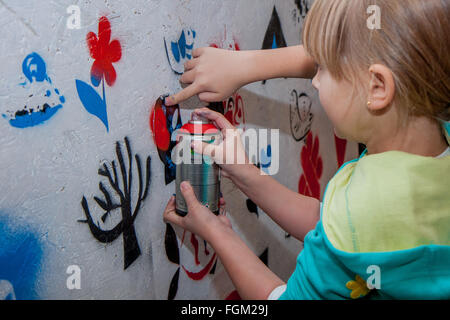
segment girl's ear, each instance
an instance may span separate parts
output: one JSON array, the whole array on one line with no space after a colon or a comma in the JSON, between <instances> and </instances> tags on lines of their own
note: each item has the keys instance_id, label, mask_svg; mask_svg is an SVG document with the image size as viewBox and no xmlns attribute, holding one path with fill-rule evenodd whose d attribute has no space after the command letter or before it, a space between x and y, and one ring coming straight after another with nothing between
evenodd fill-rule
<instances>
[{"instance_id":1,"label":"girl's ear","mask_svg":"<svg viewBox=\"0 0 450 320\"><path fill-rule=\"evenodd\" d=\"M367 106L369 110L374 112L381 111L385 109L393 102L395 93L395 84L393 76L391 70L387 67L381 64L375 64L370 66L369 70L370 74L370 79L368 97L368 101Z\"/></svg>"}]
</instances>

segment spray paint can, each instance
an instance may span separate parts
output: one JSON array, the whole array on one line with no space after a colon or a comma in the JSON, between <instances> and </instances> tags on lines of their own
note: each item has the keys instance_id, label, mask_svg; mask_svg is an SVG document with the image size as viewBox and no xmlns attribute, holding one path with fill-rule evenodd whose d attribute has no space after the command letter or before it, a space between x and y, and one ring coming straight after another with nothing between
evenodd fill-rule
<instances>
[{"instance_id":1,"label":"spray paint can","mask_svg":"<svg viewBox=\"0 0 450 320\"><path fill-rule=\"evenodd\" d=\"M176 170L176 213L184 217L188 212L187 204L181 192L180 185L182 181L189 181L193 188L198 201L208 208L215 214L219 215L220 183L220 167L215 163L208 156L196 153L190 148L191 142L195 140L201 141L207 143L213 143L221 138L220 130L208 120L194 115L192 119L177 132L177 144L174 149L178 157L183 157L182 151L190 150L190 161L177 161ZM185 146L189 146L188 150Z\"/></svg>"}]
</instances>

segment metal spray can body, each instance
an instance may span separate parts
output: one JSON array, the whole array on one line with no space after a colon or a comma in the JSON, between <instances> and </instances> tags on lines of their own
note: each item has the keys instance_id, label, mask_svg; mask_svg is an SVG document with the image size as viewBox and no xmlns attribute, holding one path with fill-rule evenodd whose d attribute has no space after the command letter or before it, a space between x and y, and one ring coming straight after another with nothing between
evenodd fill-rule
<instances>
[{"instance_id":1,"label":"metal spray can body","mask_svg":"<svg viewBox=\"0 0 450 320\"><path fill-rule=\"evenodd\" d=\"M189 147L190 157L190 161L178 161L176 168L176 213L184 217L188 212L187 204L181 192L180 185L182 181L189 181L193 188L198 201L210 209L215 215L219 214L220 182L220 167L215 163L208 156L196 153ZM197 119L190 121L186 124L178 131L177 138L176 152L178 156L183 156L182 152L187 150L186 146L190 146L191 141L198 140L207 143L213 143L221 138L221 133L212 123L204 119ZM178 149L183 147L183 150Z\"/></svg>"}]
</instances>

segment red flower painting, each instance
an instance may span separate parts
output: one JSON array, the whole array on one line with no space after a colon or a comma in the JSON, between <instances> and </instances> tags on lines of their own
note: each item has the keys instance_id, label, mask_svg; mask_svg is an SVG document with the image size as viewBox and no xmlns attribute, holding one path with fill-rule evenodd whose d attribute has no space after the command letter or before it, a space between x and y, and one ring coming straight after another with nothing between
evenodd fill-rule
<instances>
[{"instance_id":1,"label":"red flower painting","mask_svg":"<svg viewBox=\"0 0 450 320\"><path fill-rule=\"evenodd\" d=\"M111 28L109 20L105 17L101 17L99 20L98 29L98 36L93 32L89 32L86 39L91 58L95 59L91 69L91 81L94 86L98 87L100 81L104 78L108 86L112 86L116 79L116 73L113 64L121 59L121 46L119 41L115 39L111 41Z\"/></svg>"}]
</instances>

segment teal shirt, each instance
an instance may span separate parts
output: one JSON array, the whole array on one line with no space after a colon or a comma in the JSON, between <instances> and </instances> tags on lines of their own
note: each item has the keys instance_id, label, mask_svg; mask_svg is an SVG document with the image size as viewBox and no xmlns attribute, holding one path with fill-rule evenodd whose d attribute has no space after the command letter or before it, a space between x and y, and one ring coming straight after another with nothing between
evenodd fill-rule
<instances>
[{"instance_id":1,"label":"teal shirt","mask_svg":"<svg viewBox=\"0 0 450 320\"><path fill-rule=\"evenodd\" d=\"M450 245L432 244L422 245L403 250L399 250L376 252L355 252L343 251L336 248L327 236L323 224L323 206L321 212L321 217L315 229L310 231L304 239L304 247L297 259L296 269L288 281L286 291L281 295L280 300L325 299L354 299L358 298L377 299L450 299ZM448 222L450 218L450 210L446 196L440 222L442 230L442 221ZM357 163L365 154L361 158L344 164L336 175L348 165ZM450 173L446 170L442 170L443 181L448 180ZM448 168L450 157L446 158L443 168ZM330 183L325 191L325 200ZM380 221L381 226L389 221ZM372 230L369 225L364 231ZM328 204L324 200L324 207Z\"/></svg>"}]
</instances>

